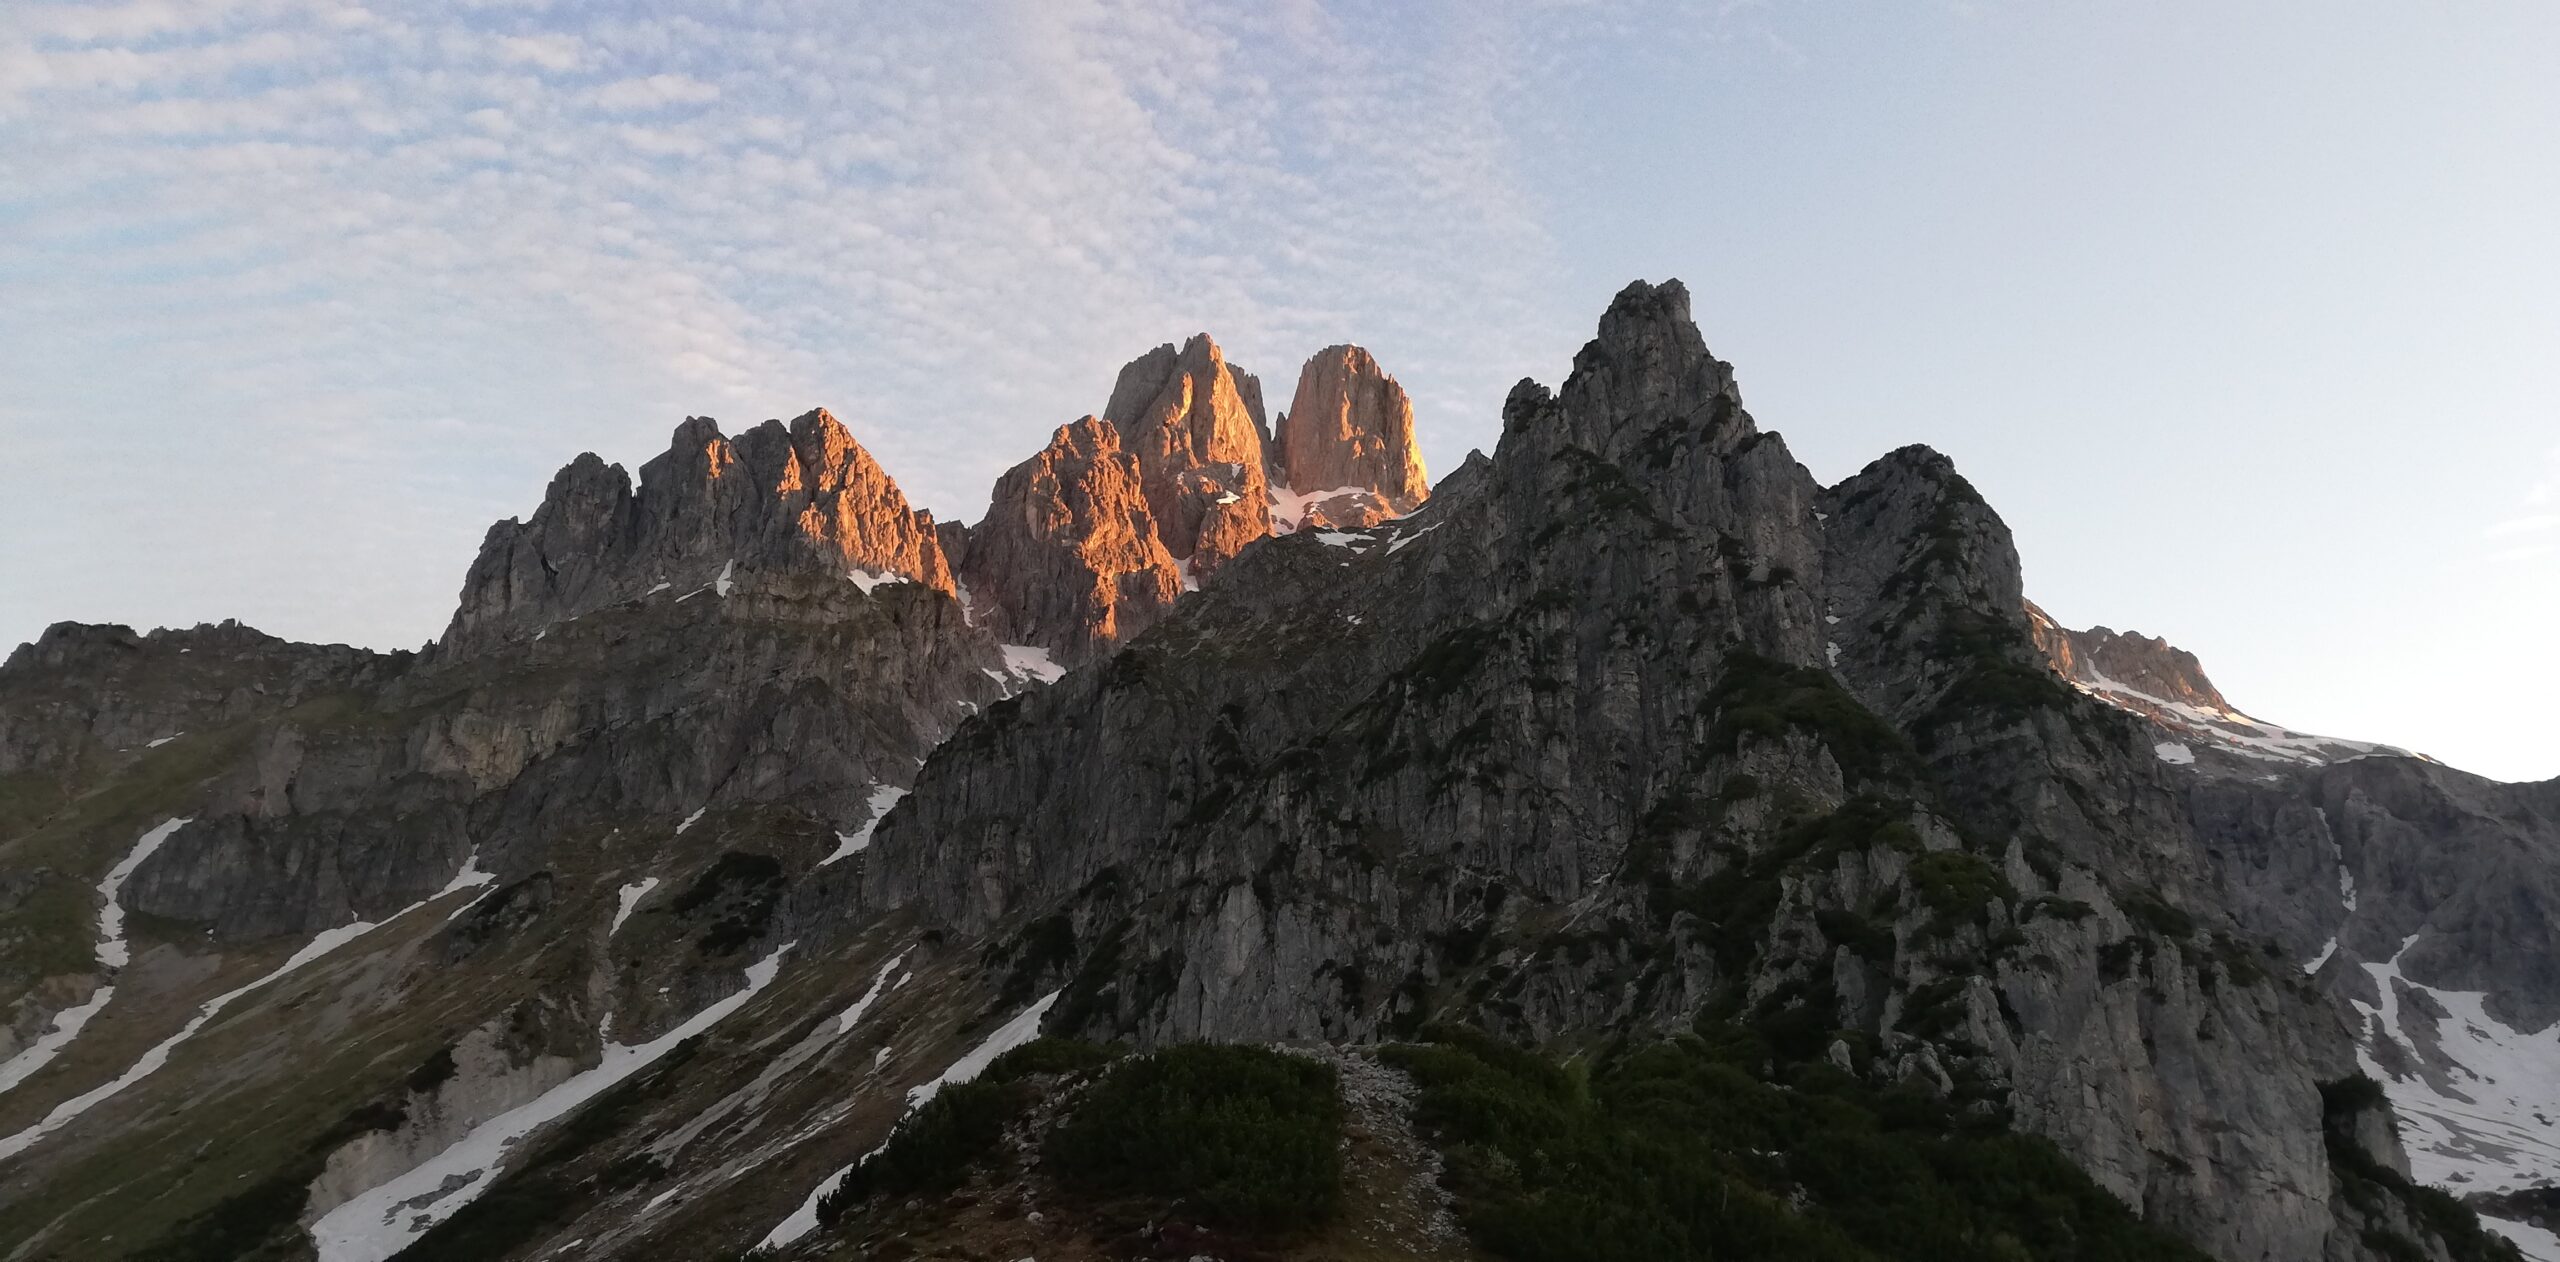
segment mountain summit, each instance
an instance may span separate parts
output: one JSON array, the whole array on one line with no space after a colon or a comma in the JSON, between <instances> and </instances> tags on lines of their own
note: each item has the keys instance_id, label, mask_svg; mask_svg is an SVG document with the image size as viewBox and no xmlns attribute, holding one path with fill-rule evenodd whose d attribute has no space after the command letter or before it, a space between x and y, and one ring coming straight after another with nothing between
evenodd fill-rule
<instances>
[{"instance_id":1,"label":"mountain summit","mask_svg":"<svg viewBox=\"0 0 2560 1262\"><path fill-rule=\"evenodd\" d=\"M1256 384L1203 335L1124 368L1107 401L1004 475L975 525L933 522L822 411L732 436L693 418L636 482L590 455L563 469L531 517L492 528L444 641L414 656L290 645L241 629L54 628L0 670L0 1253L29 1258L1275 1257L2071 1258L2484 1262L2518 1257L2449 1186L2530 1243L2560 1162L2544 1136L2560 821L2551 786L2495 786L2383 748L2314 761L2188 747L2170 725L2229 711L2190 660L2144 640L2058 630L2027 605L2009 528L1941 453L1908 446L1825 488L1753 417L1674 281L1619 292L1561 385L1513 388L1498 441L1424 494L1403 392L1355 347L1315 355L1274 438Z\"/></svg>"}]
</instances>

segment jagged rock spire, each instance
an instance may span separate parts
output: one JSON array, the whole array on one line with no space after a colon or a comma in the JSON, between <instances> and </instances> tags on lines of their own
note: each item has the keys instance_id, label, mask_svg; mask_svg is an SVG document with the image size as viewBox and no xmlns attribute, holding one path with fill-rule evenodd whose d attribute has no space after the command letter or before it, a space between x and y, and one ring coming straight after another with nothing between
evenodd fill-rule
<instances>
[{"instance_id":1,"label":"jagged rock spire","mask_svg":"<svg viewBox=\"0 0 2560 1262\"><path fill-rule=\"evenodd\" d=\"M1119 430L1122 446L1137 458L1148 505L1166 550L1202 579L1252 540L1271 534L1270 499L1266 470L1268 445L1259 382L1228 364L1214 341L1202 332L1179 348L1164 344L1122 368L1103 416Z\"/></svg>"},{"instance_id":2,"label":"jagged rock spire","mask_svg":"<svg viewBox=\"0 0 2560 1262\"><path fill-rule=\"evenodd\" d=\"M1123 448L1118 428L1091 415L1058 429L1045 449L1010 470L996 483L986 517L971 531L960 577L981 623L1006 641L1047 647L1071 665L1143 629L1169 609L1182 591L1181 573L1160 539L1144 494L1143 473L1136 457Z\"/></svg>"},{"instance_id":3,"label":"jagged rock spire","mask_svg":"<svg viewBox=\"0 0 2560 1262\"><path fill-rule=\"evenodd\" d=\"M1291 497L1304 501L1302 510L1289 516L1309 524L1365 525L1413 511L1429 496L1429 485L1414 432L1411 402L1400 385L1364 348L1348 344L1329 347L1310 357L1302 369L1292 403L1279 424L1275 471Z\"/></svg>"}]
</instances>

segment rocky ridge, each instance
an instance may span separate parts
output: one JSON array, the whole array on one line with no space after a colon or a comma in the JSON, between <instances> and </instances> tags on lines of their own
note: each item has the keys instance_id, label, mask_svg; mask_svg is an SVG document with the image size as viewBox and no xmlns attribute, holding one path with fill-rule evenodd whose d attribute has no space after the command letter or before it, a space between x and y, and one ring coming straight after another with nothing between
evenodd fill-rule
<instances>
[{"instance_id":1,"label":"rocky ridge","mask_svg":"<svg viewBox=\"0 0 2560 1262\"><path fill-rule=\"evenodd\" d=\"M830 412L814 410L787 424L770 420L730 439L710 417L690 417L674 432L668 451L643 465L636 490L622 469L587 453L558 472L532 518L494 525L465 579L462 600L440 646L447 653L468 653L605 606L667 590L693 592L734 582L740 571L814 568L841 576L895 576L949 593L954 584L930 514L912 508L883 470Z\"/></svg>"},{"instance_id":2,"label":"rocky ridge","mask_svg":"<svg viewBox=\"0 0 2560 1262\"><path fill-rule=\"evenodd\" d=\"M2473 1226L2408 1188L2387 1105L2355 1094L2354 1013L2261 962L2325 922L2244 868L2299 868L2299 813L2251 798L2218 815L2146 723L2061 685L2037 648L2006 527L1940 455L1909 447L1826 489L1753 421L1674 283L1622 292L1560 388L1515 387L1499 443L1394 519L1280 533L1272 511L1299 476L1262 426L1259 387L1202 336L1124 369L1109 404L1007 475L976 527L923 517L823 412L730 438L697 419L632 482L590 455L564 470L532 518L492 529L445 642L414 658L243 644L162 703L159 665L115 674L115 635L68 629L0 669L0 734L44 785L0 847L7 878L74 895L122 857L131 951L112 1002L59 1060L0 1097L0 1252L26 1257L719 1256L761 1241L806 1259L860 1247L795 1224L917 1101L1042 1029L1161 1047L1189 1038L1367 1044L1457 1026L1604 1062L1656 1042L1760 1046L1727 1067L1768 1085L1906 1095L1973 1130L2049 1142L2077 1179L2221 1258L2492 1258ZM1401 496L1397 393L1328 351L1307 411L1352 420L1380 504ZM120 761L63 755L199 712L222 720ZM1782 1191L1818 1153L1753 1157ZM1046 687L1026 647L1082 664ZM55 931L4 906L8 945ZM2391 814L2426 829L2423 786ZM62 920L85 953L91 904ZM2462 893L2435 889L2447 935Z\"/></svg>"},{"instance_id":3,"label":"rocky ridge","mask_svg":"<svg viewBox=\"0 0 2560 1262\"><path fill-rule=\"evenodd\" d=\"M2098 627L2079 632L2062 627L2030 601L2025 606L2036 644L2057 674L2078 689L2104 702L2152 720L2168 738L2157 747L2163 760L2192 764L2201 752L2206 768L2236 775L2263 774L2268 764L2323 765L2382 753L2406 757L2409 751L2376 744L2303 733L2250 716L2235 709L2206 677L2196 656L2156 638Z\"/></svg>"},{"instance_id":4,"label":"rocky ridge","mask_svg":"<svg viewBox=\"0 0 2560 1262\"><path fill-rule=\"evenodd\" d=\"M1021 966L1068 988L1057 1019L1070 1032L1179 1038L1369 1040L1450 1018L1539 1042L1629 1027L1663 1031L1705 1008L1855 1031L1879 1049L1874 1072L1983 1096L2075 1157L2100 1183L2223 1257L2315 1256L2360 1232L2334 1193L2318 1083L2354 1073L2353 1049L2336 1017L2229 955L2246 931L2223 911L2171 779L2126 718L2055 684L2032 646L2006 529L1936 453L1910 448L1826 492L1743 412L1730 369L1705 352L1678 286L1629 288L1558 393L1525 382L1511 395L1500 449L1449 478L1423 510L1380 531L1288 536L1240 555L1223 582L1098 668L989 712L928 764L858 875L851 918L898 912L996 937L1044 924L1076 954ZM1854 918L1877 935L1865 954L1822 925ZM822 885L803 911L821 932L841 897ZM1918 1033L1952 1019L1960 1039Z\"/></svg>"}]
</instances>

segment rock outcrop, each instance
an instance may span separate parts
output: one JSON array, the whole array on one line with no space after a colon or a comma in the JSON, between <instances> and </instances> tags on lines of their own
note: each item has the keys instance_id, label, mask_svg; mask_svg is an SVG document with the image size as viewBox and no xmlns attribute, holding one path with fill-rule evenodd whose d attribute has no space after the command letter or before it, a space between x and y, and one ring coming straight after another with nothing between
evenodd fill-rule
<instances>
[{"instance_id":1,"label":"rock outcrop","mask_svg":"<svg viewBox=\"0 0 2560 1262\"><path fill-rule=\"evenodd\" d=\"M998 479L986 516L971 529L959 573L978 621L1005 642L1047 647L1065 664L1078 663L1151 625L1170 609L1183 591L1181 572L1159 536L1138 460L1122 447L1118 428L1089 415L1056 431L1047 447Z\"/></svg>"},{"instance_id":2,"label":"rock outcrop","mask_svg":"<svg viewBox=\"0 0 2560 1262\"><path fill-rule=\"evenodd\" d=\"M532 517L493 525L465 579L460 605L440 647L448 653L469 652L611 604L662 593L678 596L761 571L809 571L834 575L898 576L949 594L955 587L931 514L911 508L897 486L834 416L819 409L786 424L771 420L729 439L709 417L688 418L673 434L669 450L643 465L636 492L622 469L586 453L557 473Z\"/></svg>"},{"instance_id":3,"label":"rock outcrop","mask_svg":"<svg viewBox=\"0 0 2560 1262\"><path fill-rule=\"evenodd\" d=\"M186 629L159 629L143 635L118 625L54 624L35 641L17 647L0 666L0 690L10 701L0 712L0 775L37 774L74 779L138 758L192 732L201 738L329 693L370 686L404 669L413 655L295 643L229 621Z\"/></svg>"},{"instance_id":4,"label":"rock outcrop","mask_svg":"<svg viewBox=\"0 0 2560 1262\"><path fill-rule=\"evenodd\" d=\"M1316 353L1303 366L1291 405L1279 421L1274 469L1285 501L1291 501L1290 526L1366 527L1413 511L1428 497L1429 487L1414 430L1411 402L1394 378L1384 373L1367 349L1339 344Z\"/></svg>"},{"instance_id":5,"label":"rock outcrop","mask_svg":"<svg viewBox=\"0 0 2560 1262\"><path fill-rule=\"evenodd\" d=\"M2327 765L2380 754L2409 756L2408 751L2373 743L2304 733L2237 711L2213 685L2195 656L2160 639L2098 627L2082 632L2062 627L2032 602L2023 602L2035 644L2052 671L2079 690L2113 706L2149 719L2164 739L2156 747L2161 758L2183 765L2197 765L2212 773L2257 779L2272 766Z\"/></svg>"},{"instance_id":6,"label":"rock outcrop","mask_svg":"<svg viewBox=\"0 0 2560 1262\"><path fill-rule=\"evenodd\" d=\"M1136 457L1147 503L1166 551L1202 581L1249 543L1272 534L1267 466L1268 433L1258 380L1228 364L1218 346L1203 332L1179 348L1164 344L1121 369L1103 416L1120 431L1121 446Z\"/></svg>"},{"instance_id":7,"label":"rock outcrop","mask_svg":"<svg viewBox=\"0 0 2560 1262\"><path fill-rule=\"evenodd\" d=\"M2050 659L2054 670L2068 680L2094 690L2112 686L2209 710L2228 711L2232 708L2206 675L2195 655L2158 638L2134 632L2119 633L2101 625L2081 632L2063 627L2030 601L2025 606L2037 647Z\"/></svg>"}]
</instances>

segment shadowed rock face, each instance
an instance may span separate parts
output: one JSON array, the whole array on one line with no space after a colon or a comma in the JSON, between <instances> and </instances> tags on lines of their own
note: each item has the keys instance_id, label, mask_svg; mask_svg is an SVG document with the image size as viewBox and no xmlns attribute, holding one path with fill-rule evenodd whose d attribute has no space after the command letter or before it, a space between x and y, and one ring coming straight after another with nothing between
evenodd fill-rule
<instances>
[{"instance_id":1,"label":"shadowed rock face","mask_svg":"<svg viewBox=\"0 0 2560 1262\"><path fill-rule=\"evenodd\" d=\"M971 532L960 574L979 622L1006 642L1050 647L1062 663L1077 663L1156 622L1183 592L1180 572L1158 536L1137 459L1122 448L1118 428L1089 415L1056 431L1047 447L999 479L986 516Z\"/></svg>"},{"instance_id":2,"label":"shadowed rock face","mask_svg":"<svg viewBox=\"0 0 2560 1262\"><path fill-rule=\"evenodd\" d=\"M1188 562L1192 576L1203 580L1250 542L1271 534L1266 428L1258 381L1227 364L1218 346L1205 333L1194 336L1178 350L1165 344L1125 366L1118 376L1103 417L1119 429L1122 447L1136 457L1146 500L1165 550L1176 560Z\"/></svg>"},{"instance_id":3,"label":"shadowed rock face","mask_svg":"<svg viewBox=\"0 0 2560 1262\"><path fill-rule=\"evenodd\" d=\"M1730 368L1706 352L1677 283L1620 293L1561 389L1514 388L1497 454L1461 467L1416 514L1369 532L1300 532L1266 542L1108 661L965 724L883 825L864 867L799 900L797 933L899 913L1003 944L1038 922L1079 947L1022 985L1064 985L1062 1029L1141 1038L1374 1040L1424 1020L1454 1019L1537 1041L1677 1030L1697 1011L1796 1012L1820 1028L1858 1031L1899 1080L1984 1091L2130 1203L2227 1258L2364 1258L2361 1223L2335 1202L2318 1083L2353 1073L2352 1049L2333 1011L2264 972L2228 965L2215 943L2238 933L2172 779L2133 718L2068 690L2045 671L2028 632L2009 532L1940 454L1909 447L1826 492L1743 410ZM1896 945L1863 958L1837 942L1843 918L1871 917ZM1978 872L1985 888L1950 919L1936 873ZM1766 879L1758 912L1707 896ZM1854 834L1841 850L1798 851L1808 828ZM1939 1034L1919 1014L1949 1004Z\"/></svg>"},{"instance_id":4,"label":"shadowed rock face","mask_svg":"<svg viewBox=\"0 0 2560 1262\"><path fill-rule=\"evenodd\" d=\"M954 582L930 514L912 509L891 479L831 413L817 409L788 424L772 420L729 439L709 417L689 418L676 429L669 450L643 465L636 494L622 468L585 453L557 474L532 518L494 525L466 577L461 602L441 646L448 652L470 652L579 614L666 588L683 593L752 571L808 570L843 576L855 570L896 575L949 594Z\"/></svg>"},{"instance_id":5,"label":"shadowed rock face","mask_svg":"<svg viewBox=\"0 0 2560 1262\"><path fill-rule=\"evenodd\" d=\"M1399 383L1382 371L1368 350L1339 344L1316 353L1303 366L1291 405L1278 426L1278 454L1274 465L1281 483L1301 495L1350 490L1353 494L1329 495L1305 505L1301 525L1366 526L1414 511L1430 493L1414 430L1411 403Z\"/></svg>"},{"instance_id":6,"label":"shadowed rock face","mask_svg":"<svg viewBox=\"0 0 2560 1262\"><path fill-rule=\"evenodd\" d=\"M2487 795L2408 758L2210 782L2154 753L2156 732L2047 671L2005 524L1940 454L1909 446L1824 489L1749 414L1674 282L1619 293L1560 388L1515 387L1499 440L1421 501L1402 394L1349 347L1316 357L1306 454L1271 445L1256 385L1203 337L1132 363L1107 407L1004 475L976 529L935 524L822 412L729 437L695 419L633 480L591 455L564 468L532 517L493 528L438 652L382 656L282 644L235 627L137 637L119 628L57 628L0 669L0 1048L19 1046L94 985L88 916L26 917L39 902L85 911L143 827L183 819L120 888L135 963L89 1041L0 1106L4 1132L121 1067L204 998L322 930L385 919L274 990L246 996L148 1081L0 1168L0 1252L199 1238L198 1225L266 1213L262 1254L299 1251L306 1222L590 1064L738 998L725 1026L526 1147L490 1202L532 1234L471 1256L726 1257L762 1238L833 1171L877 1148L910 1096L1046 992L1047 1033L1373 1042L1443 1019L1550 1046L1594 1050L1743 1026L1776 1072L1846 1074L2051 1140L2109 1192L2225 1259L2448 1260L2444 1227L2332 1160L2331 1123L2371 1166L2405 1169L2384 1109L2329 1118L2321 1089L2358 1065L2337 1011L2262 952L2343 936L2337 959L2395 950L2410 979L2511 989L2520 1022L2551 1011L2552 788ZM1377 521L1273 535L1265 477L1355 478ZM998 639L1049 646L1082 666L1040 689ZM833 1256L858 1243L817 1237L784 1257ZM2511 969L2479 968L2502 944L2534 947ZM1186 597L1180 560L1225 577Z\"/></svg>"}]
</instances>

